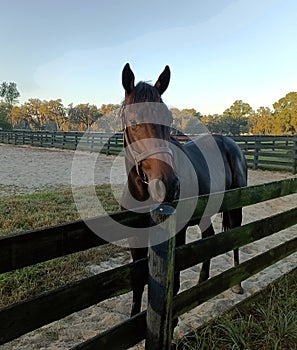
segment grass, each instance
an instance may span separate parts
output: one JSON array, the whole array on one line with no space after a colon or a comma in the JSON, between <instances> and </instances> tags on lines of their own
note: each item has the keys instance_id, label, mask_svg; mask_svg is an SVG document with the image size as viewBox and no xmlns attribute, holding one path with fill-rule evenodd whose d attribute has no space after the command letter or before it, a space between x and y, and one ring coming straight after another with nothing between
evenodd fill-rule
<instances>
[{"instance_id":1,"label":"grass","mask_svg":"<svg viewBox=\"0 0 297 350\"><path fill-rule=\"evenodd\" d=\"M38 295L42 293L89 276L86 266L95 264L97 265L111 257L123 252L127 253L127 260L129 256L127 251L117 246L108 245L103 247L93 248L86 251L73 254L41 263L14 271L5 273L0 275L0 308L25 300Z\"/></svg>"},{"instance_id":2,"label":"grass","mask_svg":"<svg viewBox=\"0 0 297 350\"><path fill-rule=\"evenodd\" d=\"M17 233L28 230L65 223L80 219L73 197L71 189L64 189L53 191L38 192L31 194L27 194L15 196L2 197L0 203L0 236L13 233ZM96 193L102 204L109 213L120 209L119 205L110 189L110 185L100 185L96 187ZM88 189L85 190L86 194Z\"/></svg>"},{"instance_id":3,"label":"grass","mask_svg":"<svg viewBox=\"0 0 297 350\"><path fill-rule=\"evenodd\" d=\"M10 233L16 233L37 228L54 225L79 219L70 191L64 190L65 191L53 192L45 192L15 196L6 197L1 199L0 208L0 235L6 235Z\"/></svg>"},{"instance_id":4,"label":"grass","mask_svg":"<svg viewBox=\"0 0 297 350\"><path fill-rule=\"evenodd\" d=\"M128 251L117 246L110 245L100 247L91 249L27 267L0 275L0 307L4 307L55 288L88 276L86 266L108 260L109 257L114 256L120 253L125 253L129 257ZM0 236L11 234L16 234L28 230L69 222L80 219L70 189L63 189L59 191L50 191L16 196L2 197L0 204ZM112 211L118 210L119 206L110 190L109 185L101 185L96 188L97 194L104 203L104 207Z\"/></svg>"},{"instance_id":5,"label":"grass","mask_svg":"<svg viewBox=\"0 0 297 350\"><path fill-rule=\"evenodd\" d=\"M179 350L220 350L224 349L245 350L297 350L297 268L294 271L282 277L270 285L257 295L243 302L229 312L213 320L189 336L179 342L178 347Z\"/></svg>"}]
</instances>

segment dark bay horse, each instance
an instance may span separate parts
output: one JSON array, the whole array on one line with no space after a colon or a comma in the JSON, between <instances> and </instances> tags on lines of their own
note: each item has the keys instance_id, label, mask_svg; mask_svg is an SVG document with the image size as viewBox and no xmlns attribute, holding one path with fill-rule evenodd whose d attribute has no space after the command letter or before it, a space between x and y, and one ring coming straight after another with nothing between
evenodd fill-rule
<instances>
[{"instance_id":1,"label":"dark bay horse","mask_svg":"<svg viewBox=\"0 0 297 350\"><path fill-rule=\"evenodd\" d=\"M247 169L245 159L238 145L231 139L225 136L205 134L191 140L182 145L170 136L172 117L171 113L160 97L168 87L170 79L170 68L166 66L154 86L144 82L140 82L135 86L135 78L130 66L126 64L122 73L122 82L125 92L125 98L121 114L124 130L125 161L128 178L127 188L123 196L122 207L129 208L138 207L142 204L171 202L179 198L184 198L213 193L246 186L247 182ZM203 218L197 222L204 238L214 235L214 230L211 220L214 206L218 211L221 203L212 203L211 209L205 211ZM225 230L242 225L242 209L228 211L223 213L223 226ZM129 241L132 257L134 261L147 257L147 242L138 243L142 240L139 235ZM133 302L131 316L140 312L142 295L146 281L144 277L133 289ZM209 277L210 260L203 262L198 283L205 282ZM176 246L184 245L187 224L179 227L176 237ZM178 292L180 285L179 273L175 273L174 294ZM239 264L239 253L237 248L234 252L234 265ZM237 293L242 293L242 287L238 285L232 289ZM190 212L188 219L192 216Z\"/></svg>"}]
</instances>

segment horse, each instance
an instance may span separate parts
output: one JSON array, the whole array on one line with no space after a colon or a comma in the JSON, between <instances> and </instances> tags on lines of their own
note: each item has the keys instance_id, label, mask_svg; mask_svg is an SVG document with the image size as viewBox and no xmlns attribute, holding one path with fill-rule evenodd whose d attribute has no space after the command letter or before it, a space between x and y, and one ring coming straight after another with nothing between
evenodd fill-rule
<instances>
[{"instance_id":1,"label":"horse","mask_svg":"<svg viewBox=\"0 0 297 350\"><path fill-rule=\"evenodd\" d=\"M231 138L221 135L213 135L206 133L192 139L182 144L171 136L172 114L161 97L168 87L170 80L170 69L167 65L154 85L141 81L135 85L135 76L128 62L122 70L122 84L125 94L121 112L124 134L125 161L127 174L127 186L123 195L122 208L132 207L140 203L149 204L175 201L181 198L191 197L195 195L204 195L247 186L247 167L245 158L240 148ZM184 245L186 240L186 230L188 225L196 224L200 226L202 238L213 236L215 232L211 220L211 209L203 218L196 222L190 222L190 212L187 224L179 227L176 236L176 247ZM242 208L223 212L222 222L224 230L230 229L242 225ZM147 242L139 243L141 235L128 240L133 261L146 258L148 253ZM135 315L141 311L141 302L146 280L145 275L133 288L133 298L131 312L131 317ZM205 281L209 278L210 260L202 262L198 283ZM180 286L180 274L175 272L174 281L174 296L178 293ZM239 265L239 250L234 249L234 265ZM235 293L244 293L240 284L232 288ZM173 327L177 326L177 320L175 320Z\"/></svg>"}]
</instances>

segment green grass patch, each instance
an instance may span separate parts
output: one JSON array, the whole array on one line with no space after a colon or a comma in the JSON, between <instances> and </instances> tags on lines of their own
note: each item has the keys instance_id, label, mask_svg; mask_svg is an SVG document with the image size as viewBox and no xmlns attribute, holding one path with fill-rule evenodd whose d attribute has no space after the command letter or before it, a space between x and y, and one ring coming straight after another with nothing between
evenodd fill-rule
<instances>
[{"instance_id":1,"label":"green grass patch","mask_svg":"<svg viewBox=\"0 0 297 350\"><path fill-rule=\"evenodd\" d=\"M229 312L211 321L186 338L182 339L178 345L178 349L183 350L220 350L224 349L249 350L297 350L297 268L295 270L277 280L255 296L251 297Z\"/></svg>"},{"instance_id":2,"label":"green grass patch","mask_svg":"<svg viewBox=\"0 0 297 350\"><path fill-rule=\"evenodd\" d=\"M16 233L38 228L54 225L79 219L79 217L70 191L65 190L60 192L49 192L30 194L18 196L14 196L1 198L0 207L0 233L2 236L11 233Z\"/></svg>"},{"instance_id":3,"label":"green grass patch","mask_svg":"<svg viewBox=\"0 0 297 350\"><path fill-rule=\"evenodd\" d=\"M38 228L56 225L81 219L76 207L73 197L71 189L62 189L58 191L50 191L14 196L2 197L0 203L0 236L6 235L12 233L17 233ZM113 212L120 209L119 205L110 189L110 185L100 185L96 187L96 193L106 211Z\"/></svg>"},{"instance_id":4,"label":"green grass patch","mask_svg":"<svg viewBox=\"0 0 297 350\"><path fill-rule=\"evenodd\" d=\"M97 265L120 253L126 253L127 262L130 256L128 251L118 246L108 245L91 249L52 260L23 268L15 271L5 273L0 275L0 308L25 300L38 295L42 293L89 276L89 273L86 268L89 265Z\"/></svg>"},{"instance_id":5,"label":"green grass patch","mask_svg":"<svg viewBox=\"0 0 297 350\"><path fill-rule=\"evenodd\" d=\"M130 254L126 249L112 245L108 245L91 249L27 267L0 275L0 307L4 307L55 288L88 276L86 266L99 264L120 253L125 253L128 259ZM22 195L6 197L1 197L0 208L0 236L11 234L17 234L25 231L79 220L80 218L75 205L71 189L62 189L59 191L51 191ZM110 185L101 185L96 187L96 192L102 202L105 209L110 212L119 210L119 205L110 189Z\"/></svg>"}]
</instances>

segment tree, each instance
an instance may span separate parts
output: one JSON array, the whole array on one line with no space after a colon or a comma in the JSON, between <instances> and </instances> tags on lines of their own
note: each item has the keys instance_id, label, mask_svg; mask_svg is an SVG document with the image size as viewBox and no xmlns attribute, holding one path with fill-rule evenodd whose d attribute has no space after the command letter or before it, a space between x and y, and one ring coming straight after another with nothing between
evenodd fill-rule
<instances>
[{"instance_id":1,"label":"tree","mask_svg":"<svg viewBox=\"0 0 297 350\"><path fill-rule=\"evenodd\" d=\"M35 130L44 130L47 120L46 116L43 114L42 107L43 102L39 99L34 98L36 99L29 99L24 105L26 119L27 119L31 128Z\"/></svg>"},{"instance_id":2,"label":"tree","mask_svg":"<svg viewBox=\"0 0 297 350\"><path fill-rule=\"evenodd\" d=\"M278 134L295 134L297 131L297 92L290 92L283 97L273 104L274 109L273 118L273 133Z\"/></svg>"},{"instance_id":3,"label":"tree","mask_svg":"<svg viewBox=\"0 0 297 350\"><path fill-rule=\"evenodd\" d=\"M195 116L199 117L202 115L193 108L189 109L184 109L180 110L177 108L171 108L170 110L172 114L173 118L173 128L185 132L185 129L188 122L191 117Z\"/></svg>"},{"instance_id":4,"label":"tree","mask_svg":"<svg viewBox=\"0 0 297 350\"><path fill-rule=\"evenodd\" d=\"M248 131L248 123L246 119L240 118L234 118L230 116L226 115L225 116L223 115L220 121L221 133L234 136L239 135Z\"/></svg>"},{"instance_id":5,"label":"tree","mask_svg":"<svg viewBox=\"0 0 297 350\"><path fill-rule=\"evenodd\" d=\"M273 112L267 107L260 107L254 114L250 116L249 121L249 129L250 133L255 134L272 134L273 128Z\"/></svg>"},{"instance_id":6,"label":"tree","mask_svg":"<svg viewBox=\"0 0 297 350\"><path fill-rule=\"evenodd\" d=\"M16 103L19 101L17 100L20 95L15 82L6 83L8 82L2 82L2 84L0 86L0 97L2 97L3 98L5 103L6 103L11 107Z\"/></svg>"},{"instance_id":7,"label":"tree","mask_svg":"<svg viewBox=\"0 0 297 350\"><path fill-rule=\"evenodd\" d=\"M68 128L68 124L67 126L68 119L66 115L66 108L63 106L61 98L56 100L44 101L43 102L40 106L40 114L43 116L48 128L59 130L64 130L65 132Z\"/></svg>"},{"instance_id":8,"label":"tree","mask_svg":"<svg viewBox=\"0 0 297 350\"><path fill-rule=\"evenodd\" d=\"M101 115L100 119L98 119L97 125L97 129L100 131L109 132L113 132L114 133L120 131L122 128L122 123L119 116L121 107L119 104L102 104L100 110L99 110Z\"/></svg>"},{"instance_id":9,"label":"tree","mask_svg":"<svg viewBox=\"0 0 297 350\"><path fill-rule=\"evenodd\" d=\"M14 106L11 110L8 117L10 122L13 127L25 129L29 129L30 127L29 119L28 118L26 109L23 104L22 106Z\"/></svg>"},{"instance_id":10,"label":"tree","mask_svg":"<svg viewBox=\"0 0 297 350\"><path fill-rule=\"evenodd\" d=\"M236 100L231 107L227 109L223 112L223 116L221 121L223 130L221 131L224 133L233 135L237 135L248 132L248 119L254 112L250 105L247 103L245 103L241 100Z\"/></svg>"},{"instance_id":11,"label":"tree","mask_svg":"<svg viewBox=\"0 0 297 350\"><path fill-rule=\"evenodd\" d=\"M222 133L222 125L221 119L222 121L222 115L216 114L212 115L202 116L201 121L207 128L211 133Z\"/></svg>"},{"instance_id":12,"label":"tree","mask_svg":"<svg viewBox=\"0 0 297 350\"><path fill-rule=\"evenodd\" d=\"M68 113L69 121L72 127L76 128L82 131L87 129L91 127L91 125L97 121L102 115L98 109L95 105L90 105L89 103L85 104L80 104L74 107L71 103L68 108Z\"/></svg>"},{"instance_id":13,"label":"tree","mask_svg":"<svg viewBox=\"0 0 297 350\"><path fill-rule=\"evenodd\" d=\"M233 118L240 118L244 117L247 118L251 115L253 111L251 107L248 103L245 103L241 100L236 100L229 108L224 111L223 115L229 116Z\"/></svg>"},{"instance_id":14,"label":"tree","mask_svg":"<svg viewBox=\"0 0 297 350\"><path fill-rule=\"evenodd\" d=\"M30 99L21 106L14 106L11 110L9 117L11 122L14 127L29 128L35 130L44 130L46 126L48 120L46 115L45 115L42 107L46 102L39 99Z\"/></svg>"},{"instance_id":15,"label":"tree","mask_svg":"<svg viewBox=\"0 0 297 350\"><path fill-rule=\"evenodd\" d=\"M8 104L4 102L0 102L0 130L3 129L11 129L11 125L8 120L7 117L9 113L10 110Z\"/></svg>"},{"instance_id":16,"label":"tree","mask_svg":"<svg viewBox=\"0 0 297 350\"><path fill-rule=\"evenodd\" d=\"M202 122L198 116L193 116L195 115L191 116L189 120L188 120L184 129L184 132L191 135L204 133L207 132L207 128Z\"/></svg>"},{"instance_id":17,"label":"tree","mask_svg":"<svg viewBox=\"0 0 297 350\"><path fill-rule=\"evenodd\" d=\"M177 108L170 108L171 114L172 112L173 121L173 125L172 125L175 129L180 130L182 129L182 118L181 111Z\"/></svg>"},{"instance_id":18,"label":"tree","mask_svg":"<svg viewBox=\"0 0 297 350\"><path fill-rule=\"evenodd\" d=\"M17 99L20 95L20 94L17 89L16 83L12 82L8 83L3 81L0 85L0 97L4 100L0 101L0 128L7 129L7 128L11 128L11 125L9 121L9 114L13 106L17 101Z\"/></svg>"}]
</instances>

